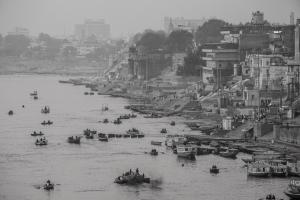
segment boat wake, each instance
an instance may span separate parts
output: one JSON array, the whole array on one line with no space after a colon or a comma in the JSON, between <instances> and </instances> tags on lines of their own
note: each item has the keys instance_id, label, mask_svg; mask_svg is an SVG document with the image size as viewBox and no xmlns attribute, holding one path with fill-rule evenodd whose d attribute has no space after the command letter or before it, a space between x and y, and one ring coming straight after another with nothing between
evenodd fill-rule
<instances>
[{"instance_id":1,"label":"boat wake","mask_svg":"<svg viewBox=\"0 0 300 200\"><path fill-rule=\"evenodd\" d=\"M158 178L156 179L151 179L150 183L151 187L157 189L161 189L160 185L162 185L163 181L163 179L162 178Z\"/></svg>"}]
</instances>

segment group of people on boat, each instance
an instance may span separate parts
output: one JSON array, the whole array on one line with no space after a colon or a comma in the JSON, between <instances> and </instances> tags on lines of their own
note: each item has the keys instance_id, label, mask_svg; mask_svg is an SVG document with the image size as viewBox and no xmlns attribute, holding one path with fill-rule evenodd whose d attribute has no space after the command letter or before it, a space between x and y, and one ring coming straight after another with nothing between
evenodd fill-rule
<instances>
[{"instance_id":1,"label":"group of people on boat","mask_svg":"<svg viewBox=\"0 0 300 200\"><path fill-rule=\"evenodd\" d=\"M35 131L30 135L33 136L40 136L44 135L41 131L37 132Z\"/></svg>"},{"instance_id":2,"label":"group of people on boat","mask_svg":"<svg viewBox=\"0 0 300 200\"><path fill-rule=\"evenodd\" d=\"M137 167L134 173L130 168L130 170L124 173L123 174L123 175L118 177L115 179L115 183L122 184L135 184L150 183L150 178L145 178L144 172L143 174L140 174L139 170Z\"/></svg>"},{"instance_id":3,"label":"group of people on boat","mask_svg":"<svg viewBox=\"0 0 300 200\"><path fill-rule=\"evenodd\" d=\"M43 138L37 139L36 140L35 144L38 145L47 145L48 143L48 142L44 136Z\"/></svg>"},{"instance_id":4,"label":"group of people on boat","mask_svg":"<svg viewBox=\"0 0 300 200\"><path fill-rule=\"evenodd\" d=\"M43 188L46 190L53 190L54 188L54 184L50 182L52 181L48 180L47 179L46 184L44 184Z\"/></svg>"},{"instance_id":5,"label":"group of people on boat","mask_svg":"<svg viewBox=\"0 0 300 200\"><path fill-rule=\"evenodd\" d=\"M50 113L50 109L49 106L44 106L46 107L42 108L41 113L45 113L44 114Z\"/></svg>"},{"instance_id":6,"label":"group of people on boat","mask_svg":"<svg viewBox=\"0 0 300 200\"><path fill-rule=\"evenodd\" d=\"M49 125L53 124L53 122L49 120L47 121L44 120L41 124L44 125Z\"/></svg>"}]
</instances>

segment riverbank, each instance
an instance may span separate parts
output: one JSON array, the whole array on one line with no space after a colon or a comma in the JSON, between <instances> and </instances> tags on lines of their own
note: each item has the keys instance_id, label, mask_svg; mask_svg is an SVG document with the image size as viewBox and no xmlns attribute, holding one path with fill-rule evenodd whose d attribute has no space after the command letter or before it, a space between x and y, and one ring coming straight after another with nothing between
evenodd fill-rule
<instances>
[{"instance_id":1,"label":"riverbank","mask_svg":"<svg viewBox=\"0 0 300 200\"><path fill-rule=\"evenodd\" d=\"M84 59L68 60L69 61L57 60L47 60L31 59L27 59L8 57L0 57L0 75L27 74L42 74L70 76L96 76L104 71L106 67L105 63L89 61Z\"/></svg>"}]
</instances>

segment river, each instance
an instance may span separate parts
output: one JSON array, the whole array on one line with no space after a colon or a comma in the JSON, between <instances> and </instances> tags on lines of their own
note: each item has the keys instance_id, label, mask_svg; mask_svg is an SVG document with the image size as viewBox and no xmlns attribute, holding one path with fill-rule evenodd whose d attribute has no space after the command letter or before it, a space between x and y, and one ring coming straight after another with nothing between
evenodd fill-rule
<instances>
[{"instance_id":1,"label":"river","mask_svg":"<svg viewBox=\"0 0 300 200\"><path fill-rule=\"evenodd\" d=\"M188 128L182 123L182 119L178 117L157 119L145 119L140 115L135 119L124 120L121 125L103 124L97 121L107 118L111 121L121 114L130 113L123 107L128 104L127 99L96 95L92 96L83 94L88 89L84 87L58 83L58 79L66 79L67 77L40 75L2 75L0 79L0 200L39 200L43 199L56 200L94 200L98 199L113 200L119 199L126 200L140 199L147 200L182 200L206 199L213 200L255 200L262 197L269 193L273 193L278 197L285 198L283 191L290 179L278 178L259 179L253 178L247 178L246 171L240 158L250 156L239 152L237 159L233 160L220 157L216 155L197 156L195 161L178 160L177 156L163 146L157 148L160 153L156 158L144 153L154 148L150 144L150 140L157 140L164 141L164 137L159 133L162 128L167 128L169 133L177 133L188 132ZM111 139L108 143L83 138L81 145L73 145L66 142L67 137L73 135L80 135L85 128L95 129L105 133L123 133L133 127L138 128L144 132L146 137L142 139ZM115 177L130 169L134 169L137 167L154 181L152 183L134 187L122 186L113 183ZM43 131L49 142L48 146L39 147L34 144L35 138L29 135L35 130ZM57 184L54 191L48 192L36 188L48 179ZM220 169L220 174L214 176L209 173L209 169L215 163ZM47 115L40 113L41 108L46 105L50 106L51 113ZM37 89L40 98L36 101L28 94ZM41 121L50 119L55 123L50 126L41 126ZM104 104L108 105L109 111L105 112L100 109ZM176 126L169 126L171 120L177 121ZM10 109L15 113L12 117L7 114Z\"/></svg>"}]
</instances>

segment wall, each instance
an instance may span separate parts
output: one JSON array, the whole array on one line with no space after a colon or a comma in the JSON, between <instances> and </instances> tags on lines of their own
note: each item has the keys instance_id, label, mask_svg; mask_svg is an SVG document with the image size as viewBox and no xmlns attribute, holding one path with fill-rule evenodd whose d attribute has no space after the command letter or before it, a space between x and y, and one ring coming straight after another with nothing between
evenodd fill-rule
<instances>
[{"instance_id":1,"label":"wall","mask_svg":"<svg viewBox=\"0 0 300 200\"><path fill-rule=\"evenodd\" d=\"M297 126L293 125L274 125L273 134L273 138L277 140L279 140L290 143L295 144L300 144L300 125Z\"/></svg>"}]
</instances>

